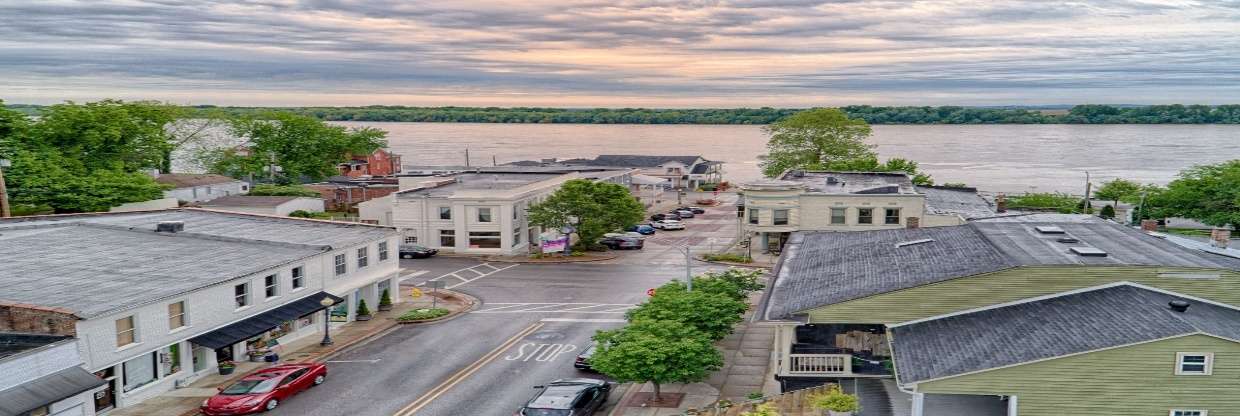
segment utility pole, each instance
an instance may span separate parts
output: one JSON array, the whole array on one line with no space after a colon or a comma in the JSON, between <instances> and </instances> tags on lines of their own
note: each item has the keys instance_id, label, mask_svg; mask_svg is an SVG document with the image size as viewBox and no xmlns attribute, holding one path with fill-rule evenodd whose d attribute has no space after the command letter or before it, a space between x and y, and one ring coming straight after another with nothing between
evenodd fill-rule
<instances>
[{"instance_id":1,"label":"utility pole","mask_svg":"<svg viewBox=\"0 0 1240 416\"><path fill-rule=\"evenodd\" d=\"M1147 192L1142 192L1137 212L1137 217L1132 220L1138 223L1143 219L1143 214L1145 199L1146 201Z\"/></svg>"},{"instance_id":2,"label":"utility pole","mask_svg":"<svg viewBox=\"0 0 1240 416\"><path fill-rule=\"evenodd\" d=\"M269 181L273 183L275 182L275 174L276 156L274 152L269 152Z\"/></svg>"},{"instance_id":3,"label":"utility pole","mask_svg":"<svg viewBox=\"0 0 1240 416\"><path fill-rule=\"evenodd\" d=\"M11 166L11 162L7 159L0 159L0 218L7 218L11 216L10 208L7 194L7 190L3 173L3 168Z\"/></svg>"},{"instance_id":4,"label":"utility pole","mask_svg":"<svg viewBox=\"0 0 1240 416\"><path fill-rule=\"evenodd\" d=\"M691 252L690 246L684 246L685 260L685 278L687 287L687 291L692 291L692 284L691 263L691 259L692 261L690 250Z\"/></svg>"},{"instance_id":5,"label":"utility pole","mask_svg":"<svg viewBox=\"0 0 1240 416\"><path fill-rule=\"evenodd\" d=\"M469 149L467 148L465 148L465 165L466 167L470 167L470 160Z\"/></svg>"},{"instance_id":6,"label":"utility pole","mask_svg":"<svg viewBox=\"0 0 1240 416\"><path fill-rule=\"evenodd\" d=\"M493 155L492 160L492 167L497 166L497 160L495 155Z\"/></svg>"},{"instance_id":7,"label":"utility pole","mask_svg":"<svg viewBox=\"0 0 1240 416\"><path fill-rule=\"evenodd\" d=\"M1085 214L1091 214L1091 208L1090 196L1092 183L1090 181L1090 175L1088 171L1085 171L1086 177L1086 184L1085 189L1084 200L1082 209Z\"/></svg>"}]
</instances>

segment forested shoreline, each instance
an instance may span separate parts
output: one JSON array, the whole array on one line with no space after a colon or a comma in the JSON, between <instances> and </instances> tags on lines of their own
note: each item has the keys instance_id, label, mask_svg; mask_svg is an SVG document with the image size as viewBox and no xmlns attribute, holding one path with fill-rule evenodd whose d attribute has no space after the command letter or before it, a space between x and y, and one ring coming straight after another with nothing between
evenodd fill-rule
<instances>
[{"instance_id":1,"label":"forested shoreline","mask_svg":"<svg viewBox=\"0 0 1240 416\"><path fill-rule=\"evenodd\" d=\"M330 121L414 122L539 123L630 124L769 124L802 110L795 108L678 109L612 108L579 109L524 107L507 108L493 107L423 107L389 106L341 107L242 107L192 106L192 110L198 114L221 113L232 115L254 115L272 110L290 112ZM1240 124L1240 105L1225 105L1217 106L1176 104L1147 106L1078 105L1066 110L946 106L897 107L861 105L840 107L849 117L862 119L872 124ZM43 106L18 104L8 106L13 110L37 116Z\"/></svg>"}]
</instances>

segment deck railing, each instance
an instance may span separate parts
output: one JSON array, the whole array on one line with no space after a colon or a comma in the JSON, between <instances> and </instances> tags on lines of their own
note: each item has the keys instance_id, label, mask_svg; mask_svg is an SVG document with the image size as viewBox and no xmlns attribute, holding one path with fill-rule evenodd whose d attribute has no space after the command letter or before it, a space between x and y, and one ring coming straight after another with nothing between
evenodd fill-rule
<instances>
[{"instance_id":1,"label":"deck railing","mask_svg":"<svg viewBox=\"0 0 1240 416\"><path fill-rule=\"evenodd\" d=\"M852 374L852 356L847 354L790 354L787 365L781 366L785 375L810 376L818 376L847 375Z\"/></svg>"}]
</instances>

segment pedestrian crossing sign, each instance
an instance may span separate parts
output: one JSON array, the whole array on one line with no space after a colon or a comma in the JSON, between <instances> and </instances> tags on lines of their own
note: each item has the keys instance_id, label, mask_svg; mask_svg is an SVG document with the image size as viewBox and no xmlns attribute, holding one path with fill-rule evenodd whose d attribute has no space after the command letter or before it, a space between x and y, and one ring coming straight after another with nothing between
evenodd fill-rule
<instances>
[{"instance_id":1,"label":"pedestrian crossing sign","mask_svg":"<svg viewBox=\"0 0 1240 416\"><path fill-rule=\"evenodd\" d=\"M412 288L411 291L411 297L416 298L423 296L423 292L418 288Z\"/></svg>"}]
</instances>

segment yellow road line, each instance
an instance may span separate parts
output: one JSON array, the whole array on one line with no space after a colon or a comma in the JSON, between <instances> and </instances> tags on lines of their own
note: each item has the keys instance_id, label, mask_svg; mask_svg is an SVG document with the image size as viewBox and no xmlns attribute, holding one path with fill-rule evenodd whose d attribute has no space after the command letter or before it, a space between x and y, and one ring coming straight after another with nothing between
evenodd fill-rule
<instances>
[{"instance_id":1,"label":"yellow road line","mask_svg":"<svg viewBox=\"0 0 1240 416\"><path fill-rule=\"evenodd\" d=\"M530 325L473 363L455 373L446 380L394 414L394 416L412 416L424 407L462 381L466 379L484 366L497 358L505 351L510 348L522 339L542 327L544 323L539 322Z\"/></svg>"}]
</instances>

